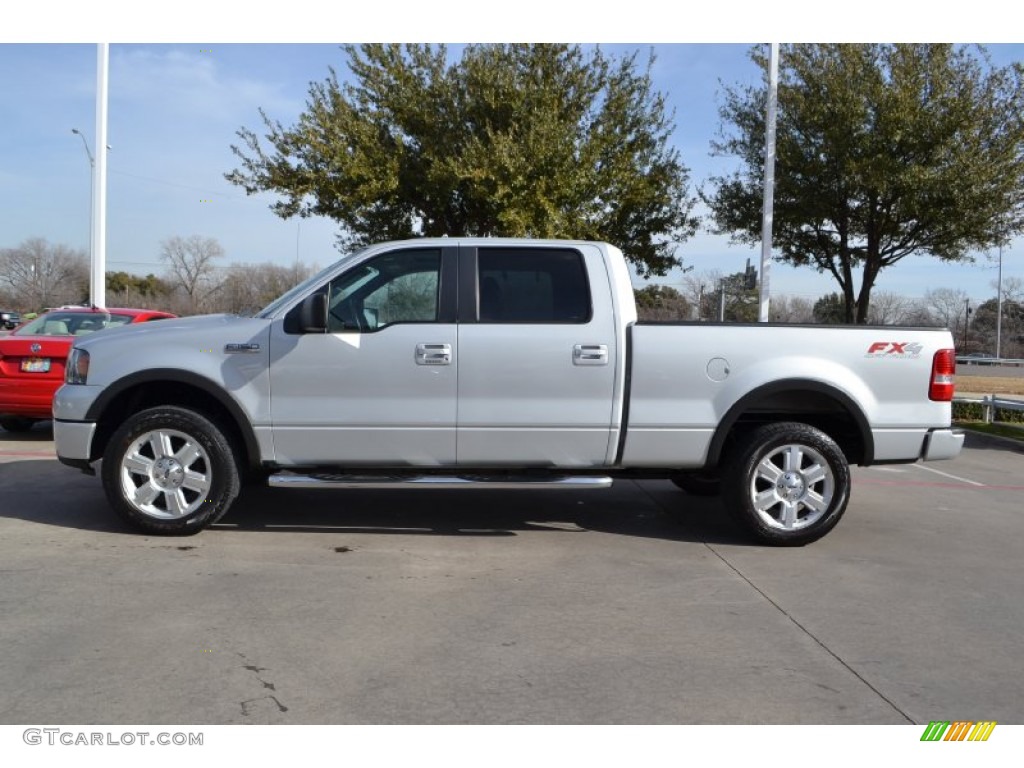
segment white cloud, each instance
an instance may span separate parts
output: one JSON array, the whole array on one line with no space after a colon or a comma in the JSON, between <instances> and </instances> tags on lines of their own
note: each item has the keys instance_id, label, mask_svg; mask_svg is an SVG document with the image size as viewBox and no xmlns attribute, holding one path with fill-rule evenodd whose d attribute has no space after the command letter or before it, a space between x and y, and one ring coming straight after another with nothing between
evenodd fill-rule
<instances>
[{"instance_id":1,"label":"white cloud","mask_svg":"<svg viewBox=\"0 0 1024 768\"><path fill-rule=\"evenodd\" d=\"M302 100L285 94L285 84L259 80L229 72L216 56L204 52L199 45L186 47L112 47L110 73L112 101L146 109L151 119L189 120L196 124L239 120L255 114L257 107L263 107L271 113L300 111Z\"/></svg>"}]
</instances>

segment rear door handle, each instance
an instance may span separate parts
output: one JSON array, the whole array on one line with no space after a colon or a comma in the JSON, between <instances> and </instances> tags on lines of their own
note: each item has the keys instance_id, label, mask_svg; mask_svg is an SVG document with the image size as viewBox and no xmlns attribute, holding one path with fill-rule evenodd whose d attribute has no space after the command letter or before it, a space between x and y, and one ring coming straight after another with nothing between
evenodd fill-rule
<instances>
[{"instance_id":1,"label":"rear door handle","mask_svg":"<svg viewBox=\"0 0 1024 768\"><path fill-rule=\"evenodd\" d=\"M603 366L608 364L608 346L604 344L591 345L583 344L575 344L573 351L573 364L579 366Z\"/></svg>"},{"instance_id":2,"label":"rear door handle","mask_svg":"<svg viewBox=\"0 0 1024 768\"><path fill-rule=\"evenodd\" d=\"M416 345L416 363L419 365L450 365L452 356L451 351L451 345L448 343L420 343Z\"/></svg>"}]
</instances>

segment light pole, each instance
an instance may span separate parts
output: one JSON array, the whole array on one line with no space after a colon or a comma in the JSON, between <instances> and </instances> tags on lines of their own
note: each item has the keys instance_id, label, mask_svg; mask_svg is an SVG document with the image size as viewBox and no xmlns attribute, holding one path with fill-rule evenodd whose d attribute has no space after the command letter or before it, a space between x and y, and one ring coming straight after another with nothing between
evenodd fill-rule
<instances>
[{"instance_id":1,"label":"light pole","mask_svg":"<svg viewBox=\"0 0 1024 768\"><path fill-rule=\"evenodd\" d=\"M970 301L969 298L965 300L965 314L963 338L963 351L965 355L967 351L969 319L972 311L970 307Z\"/></svg>"},{"instance_id":2,"label":"light pole","mask_svg":"<svg viewBox=\"0 0 1024 768\"><path fill-rule=\"evenodd\" d=\"M1000 241L998 250L999 264L997 287L997 312L996 341L995 358L1001 359L1001 325L1003 306L1002 277L1002 241Z\"/></svg>"},{"instance_id":3,"label":"light pole","mask_svg":"<svg viewBox=\"0 0 1024 768\"><path fill-rule=\"evenodd\" d=\"M93 252L93 222L94 200L94 183L95 161L94 157L84 136L77 128L71 128L72 133L78 135L81 139L90 164L90 212L89 216L90 226L89 247L90 259L90 263L92 262Z\"/></svg>"}]
</instances>

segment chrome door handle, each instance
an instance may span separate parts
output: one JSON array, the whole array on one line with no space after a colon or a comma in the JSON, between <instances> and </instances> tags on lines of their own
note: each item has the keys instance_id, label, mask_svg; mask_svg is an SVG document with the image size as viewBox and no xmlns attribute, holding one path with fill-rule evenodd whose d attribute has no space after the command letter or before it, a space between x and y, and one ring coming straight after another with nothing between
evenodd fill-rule
<instances>
[{"instance_id":1,"label":"chrome door handle","mask_svg":"<svg viewBox=\"0 0 1024 768\"><path fill-rule=\"evenodd\" d=\"M451 345L447 343L420 343L416 345L415 357L417 365L450 365L452 356L451 351Z\"/></svg>"},{"instance_id":2,"label":"chrome door handle","mask_svg":"<svg viewBox=\"0 0 1024 768\"><path fill-rule=\"evenodd\" d=\"M581 344L575 344L573 351L573 364L579 366L602 366L608 364L608 346L604 344L593 345Z\"/></svg>"}]
</instances>

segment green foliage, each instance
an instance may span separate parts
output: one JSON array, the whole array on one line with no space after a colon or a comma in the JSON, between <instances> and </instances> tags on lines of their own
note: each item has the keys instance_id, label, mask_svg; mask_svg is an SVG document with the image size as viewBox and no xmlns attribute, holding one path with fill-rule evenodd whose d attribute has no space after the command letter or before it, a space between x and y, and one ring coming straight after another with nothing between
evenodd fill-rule
<instances>
[{"instance_id":1,"label":"green foliage","mask_svg":"<svg viewBox=\"0 0 1024 768\"><path fill-rule=\"evenodd\" d=\"M825 324L841 324L848 321L846 319L846 308L844 304L843 297L837 293L831 293L820 298L816 301L813 307L813 314L815 322Z\"/></svg>"},{"instance_id":2,"label":"green foliage","mask_svg":"<svg viewBox=\"0 0 1024 768\"><path fill-rule=\"evenodd\" d=\"M984 406L980 403L953 402L952 417L954 421L973 422L979 422L984 421ZM1015 424L1024 424L1024 411L999 408L994 410L993 421L997 422Z\"/></svg>"},{"instance_id":3,"label":"green foliage","mask_svg":"<svg viewBox=\"0 0 1024 768\"><path fill-rule=\"evenodd\" d=\"M757 322L759 313L759 293L757 288L747 288L747 275L743 272L738 272L724 278L726 294L725 320L729 322ZM720 301L720 297L716 296L716 301Z\"/></svg>"},{"instance_id":4,"label":"green foliage","mask_svg":"<svg viewBox=\"0 0 1024 768\"><path fill-rule=\"evenodd\" d=\"M143 277L122 271L106 273L106 290L115 295L133 292L146 297L156 297L169 292L169 287L152 273Z\"/></svg>"},{"instance_id":5,"label":"green foliage","mask_svg":"<svg viewBox=\"0 0 1024 768\"><path fill-rule=\"evenodd\" d=\"M674 127L662 95L652 90L649 59L646 69L638 69L635 55L616 60L597 50L585 54L578 45L467 45L459 61L451 64L444 45L368 45L344 47L352 81L340 82L333 68L325 81L311 84L306 110L290 129L262 113L266 144L249 128L238 131L243 147L232 147L242 166L225 177L251 194L271 190L283 198L270 207L279 217L325 215L342 224L339 242L345 247L388 239L418 236L533 236L607 240L622 246L641 275L662 274L680 264L674 248L696 231L686 169L668 141Z\"/></svg>"},{"instance_id":6,"label":"green foliage","mask_svg":"<svg viewBox=\"0 0 1024 768\"><path fill-rule=\"evenodd\" d=\"M692 311L691 305L680 292L669 286L657 284L651 284L639 289L634 289L634 295L640 320L668 321L675 320L690 320Z\"/></svg>"},{"instance_id":7,"label":"green foliage","mask_svg":"<svg viewBox=\"0 0 1024 768\"><path fill-rule=\"evenodd\" d=\"M1024 229L1024 65L992 69L983 55L961 46L912 44L826 45L784 45L780 52L773 238L778 260L832 274L842 290L845 322L867 323L871 292L879 272L911 254L927 254L946 261L969 260L972 250L987 248ZM739 157L743 168L733 176L712 178L713 192L706 197L718 228L744 242L760 242L766 87L727 87L720 111L724 130L715 153ZM755 49L751 58L766 71L768 61L763 49ZM863 269L859 292L854 285L856 268Z\"/></svg>"},{"instance_id":8,"label":"green foliage","mask_svg":"<svg viewBox=\"0 0 1024 768\"><path fill-rule=\"evenodd\" d=\"M1024 304L1007 298L1003 303L1002 310L1001 339L1002 348L1001 352L1004 357L1016 357L1024 342ZM981 341L980 351L994 355L998 307L997 299L992 298L981 303L973 312L970 328L970 334Z\"/></svg>"},{"instance_id":9,"label":"green foliage","mask_svg":"<svg viewBox=\"0 0 1024 768\"><path fill-rule=\"evenodd\" d=\"M984 421L984 408L980 403L954 402L952 405L952 419L955 421Z\"/></svg>"}]
</instances>

